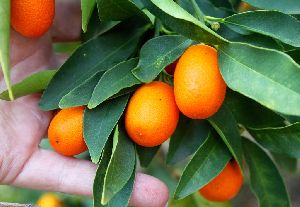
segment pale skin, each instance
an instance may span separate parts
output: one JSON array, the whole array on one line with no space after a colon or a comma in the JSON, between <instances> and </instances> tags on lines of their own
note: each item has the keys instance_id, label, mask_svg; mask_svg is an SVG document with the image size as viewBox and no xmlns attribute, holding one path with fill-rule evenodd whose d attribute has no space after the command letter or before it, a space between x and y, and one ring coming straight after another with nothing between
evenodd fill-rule
<instances>
[{"instance_id":1,"label":"pale skin","mask_svg":"<svg viewBox=\"0 0 300 207\"><path fill-rule=\"evenodd\" d=\"M96 170L96 165L88 161L63 156L51 151L38 148L42 138L45 137L49 123L52 117L52 112L43 112L38 108L39 94L24 97L12 102L0 101L0 184L52 191L57 191L72 194L76 194L91 197L92 195L93 180ZM17 82L29 75L40 70L59 67L66 58L55 54L52 50L51 43L53 39L63 41L79 39L81 22L80 21L80 14L79 1L71 0L56 0L56 16L54 25L50 32L39 38L32 39L23 37L14 31L11 31L11 62L12 70L11 74L13 82ZM130 205L138 207L161 207L165 206L168 200L169 193L165 184L159 180L151 176L140 173L137 173L135 181L134 188L130 201ZM0 90L5 90L5 85L2 74L0 74Z\"/></svg>"}]
</instances>

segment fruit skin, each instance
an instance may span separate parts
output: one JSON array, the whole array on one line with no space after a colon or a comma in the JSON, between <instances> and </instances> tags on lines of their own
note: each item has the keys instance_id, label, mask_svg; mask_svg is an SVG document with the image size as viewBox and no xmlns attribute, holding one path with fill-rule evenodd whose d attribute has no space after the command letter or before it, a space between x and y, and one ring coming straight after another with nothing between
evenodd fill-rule
<instances>
[{"instance_id":1,"label":"fruit skin","mask_svg":"<svg viewBox=\"0 0 300 207\"><path fill-rule=\"evenodd\" d=\"M72 107L74 108L63 109L56 114L52 120L48 129L48 135L49 141L53 148L59 153L66 156L71 156L79 154L87 150L87 147L84 141L83 134L83 117L84 107Z\"/></svg>"},{"instance_id":2,"label":"fruit skin","mask_svg":"<svg viewBox=\"0 0 300 207\"><path fill-rule=\"evenodd\" d=\"M208 200L212 201L223 202L228 201L235 197L238 193L240 190L243 183L243 176L239 167L236 161L234 160L229 162L219 175L216 177L205 186L199 190L200 194Z\"/></svg>"},{"instance_id":3,"label":"fruit skin","mask_svg":"<svg viewBox=\"0 0 300 207\"><path fill-rule=\"evenodd\" d=\"M125 116L125 127L130 138L136 143L142 146L147 147L152 147L157 146L161 144L165 141L172 135L176 128L178 122L179 116L179 111L177 106L175 102L173 88L167 84L159 81L155 81L150 83L142 85L141 87L137 89L131 98L128 105Z\"/></svg>"},{"instance_id":4,"label":"fruit skin","mask_svg":"<svg viewBox=\"0 0 300 207\"><path fill-rule=\"evenodd\" d=\"M48 31L51 26L53 22L55 10L55 0L11 0L11 24L14 29L18 32L24 36L29 37L39 37Z\"/></svg>"},{"instance_id":5,"label":"fruit skin","mask_svg":"<svg viewBox=\"0 0 300 207\"><path fill-rule=\"evenodd\" d=\"M54 194L50 193L46 193L41 196L37 202L37 206L42 207L61 207L63 206L62 202L59 197Z\"/></svg>"},{"instance_id":6,"label":"fruit skin","mask_svg":"<svg viewBox=\"0 0 300 207\"><path fill-rule=\"evenodd\" d=\"M224 100L226 92L226 85L220 73L219 66L218 68L217 52L214 48L203 44L199 44L190 47L184 52L177 63L174 75L174 91L176 103L182 113L188 117L194 119L206 119L216 113L221 106Z\"/></svg>"}]
</instances>

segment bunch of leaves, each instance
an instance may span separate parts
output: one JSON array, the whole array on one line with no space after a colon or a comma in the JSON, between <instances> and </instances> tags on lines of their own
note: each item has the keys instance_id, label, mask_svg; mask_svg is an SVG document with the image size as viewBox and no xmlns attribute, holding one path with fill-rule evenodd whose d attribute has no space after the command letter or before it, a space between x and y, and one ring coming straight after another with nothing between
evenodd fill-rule
<instances>
[{"instance_id":1,"label":"bunch of leaves","mask_svg":"<svg viewBox=\"0 0 300 207\"><path fill-rule=\"evenodd\" d=\"M84 116L84 135L92 161L99 165L94 183L94 206L127 206L133 186L137 157L142 167L147 167L160 147L146 148L135 145L128 137L124 128L123 114L130 96L140 84L166 78L164 68L179 58L186 48L194 44L202 43L212 45L218 49L218 60L221 73L228 87L226 98L222 108L213 116L206 120L192 120L182 116L178 126L170 141L166 162L169 166L188 159L173 196L177 199L187 198L189 203L192 194L205 185L220 173L231 158L235 159L243 170L244 159L250 174L250 185L261 206L283 207L291 205L285 185L277 166L285 167L282 161L290 163L289 169L295 169L297 160L300 156L300 38L300 5L298 0L279 1L275 0L264 1L246 0L251 11L239 12L240 0L131 0L98 0L86 1L82 0L82 43L78 48L54 75L43 72L36 74L13 87L16 94L20 96L45 89L39 105L44 111L83 105L87 106ZM7 92L3 92L0 97L7 99ZM40 84L36 84L34 80L41 79Z\"/></svg>"}]
</instances>

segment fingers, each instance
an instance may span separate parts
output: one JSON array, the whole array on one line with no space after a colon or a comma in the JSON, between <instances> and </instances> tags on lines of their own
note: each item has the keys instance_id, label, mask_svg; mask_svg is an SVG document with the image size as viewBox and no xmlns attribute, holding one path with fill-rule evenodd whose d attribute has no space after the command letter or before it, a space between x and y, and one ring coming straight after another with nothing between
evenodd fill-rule
<instances>
[{"instance_id":1,"label":"fingers","mask_svg":"<svg viewBox=\"0 0 300 207\"><path fill-rule=\"evenodd\" d=\"M24 167L23 170L13 182L12 184L16 186L28 188L41 189L51 191L58 191L70 194L75 194L87 196L92 196L92 191L93 181L97 166L86 160L80 160L73 158L62 156L54 152L40 149L35 152ZM165 206L168 199L168 190L164 183L155 178L154 177L142 174L137 174L131 200L130 202L132 206L143 207L161 207Z\"/></svg>"},{"instance_id":2,"label":"fingers","mask_svg":"<svg viewBox=\"0 0 300 207\"><path fill-rule=\"evenodd\" d=\"M57 0L56 2L56 6L55 17L53 26L52 31L52 37L54 41L71 41L78 40L80 39L81 29L81 16L80 1L78 0Z\"/></svg>"}]
</instances>

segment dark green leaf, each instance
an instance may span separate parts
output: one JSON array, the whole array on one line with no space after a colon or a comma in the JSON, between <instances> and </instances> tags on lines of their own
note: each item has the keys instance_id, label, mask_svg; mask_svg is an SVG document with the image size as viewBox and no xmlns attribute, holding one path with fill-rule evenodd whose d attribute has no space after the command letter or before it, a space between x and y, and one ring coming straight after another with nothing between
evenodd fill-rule
<instances>
[{"instance_id":1,"label":"dark green leaf","mask_svg":"<svg viewBox=\"0 0 300 207\"><path fill-rule=\"evenodd\" d=\"M266 108L251 99L248 98L238 93L231 90L227 90L226 98L224 103L226 104L233 114L238 123L242 124L246 127L251 127L258 128L276 126L283 126L284 124L284 120L281 116Z\"/></svg>"},{"instance_id":2,"label":"dark green leaf","mask_svg":"<svg viewBox=\"0 0 300 207\"><path fill-rule=\"evenodd\" d=\"M259 200L260 206L265 207L290 207L289 197L283 180L276 167L272 161L265 152L252 142L246 139L243 139L243 147L245 154L246 161L249 167L250 173L250 181L251 187L256 196Z\"/></svg>"},{"instance_id":3,"label":"dark green leaf","mask_svg":"<svg viewBox=\"0 0 300 207\"><path fill-rule=\"evenodd\" d=\"M82 18L82 29L85 33L87 31L87 27L91 16L96 3L95 0L81 0L81 4Z\"/></svg>"},{"instance_id":4,"label":"dark green leaf","mask_svg":"<svg viewBox=\"0 0 300 207\"><path fill-rule=\"evenodd\" d=\"M279 50L283 50L282 44L281 46L278 41L279 40L276 40L271 37L259 34L260 33L254 33L247 35L242 35L235 32L230 29L225 25L224 25L218 30L219 34L226 38L232 42L236 42L247 43L255 46L262 47L266 48Z\"/></svg>"},{"instance_id":5,"label":"dark green leaf","mask_svg":"<svg viewBox=\"0 0 300 207\"><path fill-rule=\"evenodd\" d=\"M283 127L271 128L265 128L259 129L249 128L250 133L254 136L255 140L264 147L273 152L282 154L297 158L300 158L300 123L296 123L291 125Z\"/></svg>"},{"instance_id":6,"label":"dark green leaf","mask_svg":"<svg viewBox=\"0 0 300 207\"><path fill-rule=\"evenodd\" d=\"M8 90L10 100L14 100L13 92L11 88L10 71L10 10L11 12L10 5L11 0L2 0L0 6L0 20L1 18L0 25L0 62L3 74L4 79Z\"/></svg>"},{"instance_id":7,"label":"dark green leaf","mask_svg":"<svg viewBox=\"0 0 300 207\"><path fill-rule=\"evenodd\" d=\"M102 71L101 71L97 73L72 90L64 96L62 98L59 103L59 107L62 108L67 108L77 106L87 105L92 96L94 89L104 72Z\"/></svg>"},{"instance_id":8,"label":"dark green leaf","mask_svg":"<svg viewBox=\"0 0 300 207\"><path fill-rule=\"evenodd\" d=\"M152 39L145 43L142 48L140 54L140 59L138 65L132 72L137 78L143 82L150 82L155 79L164 68L168 65L172 63L179 58L182 53L194 42L180 35L167 35L165 36L160 36Z\"/></svg>"},{"instance_id":9,"label":"dark green leaf","mask_svg":"<svg viewBox=\"0 0 300 207\"><path fill-rule=\"evenodd\" d=\"M141 83L132 75L131 70L137 66L138 60L139 59L135 58L127 61L122 62L116 65L110 69L106 71L97 84L94 90L91 98L88 105L89 108L93 108L97 106L107 99L121 91L123 89L128 88L135 85Z\"/></svg>"},{"instance_id":10,"label":"dark green leaf","mask_svg":"<svg viewBox=\"0 0 300 207\"><path fill-rule=\"evenodd\" d=\"M274 153L272 153L273 158L280 168L280 169L284 169L288 172L290 173L294 173L298 171L297 170L298 160L295 158L280 154Z\"/></svg>"},{"instance_id":11,"label":"dark green leaf","mask_svg":"<svg viewBox=\"0 0 300 207\"><path fill-rule=\"evenodd\" d=\"M102 194L103 190L104 180L105 176L108 166L111 157L112 151L112 146L113 144L111 140L108 140L108 141L105 146L102 154L100 162L97 168L96 175L94 179L93 190L94 203L93 206L96 207L103 207L103 205L101 203Z\"/></svg>"},{"instance_id":12,"label":"dark green leaf","mask_svg":"<svg viewBox=\"0 0 300 207\"><path fill-rule=\"evenodd\" d=\"M135 3L129 0L97 0L98 11L100 20L103 21L108 21L110 20L119 21L127 19L133 16L137 16L137 18L142 18L147 19L147 17L135 4Z\"/></svg>"},{"instance_id":13,"label":"dark green leaf","mask_svg":"<svg viewBox=\"0 0 300 207\"><path fill-rule=\"evenodd\" d=\"M216 114L209 118L208 120L218 133L221 137L229 149L235 159L238 163L241 169L242 167L243 169L243 159L242 157L243 155L241 143L241 139L238 128L237 123L233 115L226 105L223 105Z\"/></svg>"},{"instance_id":14,"label":"dark green leaf","mask_svg":"<svg viewBox=\"0 0 300 207\"><path fill-rule=\"evenodd\" d=\"M110 201L106 206L109 207L126 207L128 206L130 197L133 190L135 175L135 167L130 178L124 186Z\"/></svg>"},{"instance_id":15,"label":"dark green leaf","mask_svg":"<svg viewBox=\"0 0 300 207\"><path fill-rule=\"evenodd\" d=\"M131 177L134 171L136 162L136 158L135 147L133 143L127 136L125 130L121 126L120 130L117 124L114 135L114 140L113 153L110 161L108 167L105 177L101 203L106 204L123 188Z\"/></svg>"},{"instance_id":16,"label":"dark green leaf","mask_svg":"<svg viewBox=\"0 0 300 207\"><path fill-rule=\"evenodd\" d=\"M196 152L189 163L187 165L182 175L178 184L174 195L175 199L180 199L185 197L200 189L200 188L204 186L221 172L231 158L230 153L220 138L216 138L210 133L208 137L204 143L200 147Z\"/></svg>"},{"instance_id":17,"label":"dark green leaf","mask_svg":"<svg viewBox=\"0 0 300 207\"><path fill-rule=\"evenodd\" d=\"M114 99L110 100L100 105L96 108L91 110L86 109L84 115L84 137L90 153L92 161L96 164L98 162L103 148L108 138L119 119L123 113L125 109L128 99L128 95Z\"/></svg>"},{"instance_id":18,"label":"dark green leaf","mask_svg":"<svg viewBox=\"0 0 300 207\"><path fill-rule=\"evenodd\" d=\"M56 70L45 70L33 74L25 78L25 79L18 83L12 86L12 90L14 91L14 98L18 98L24 96L35 93L39 93L43 91L47 86L49 82L52 78L53 76L56 72ZM8 101L10 100L9 95L7 90L0 94L0 99L6 100Z\"/></svg>"},{"instance_id":19,"label":"dark green leaf","mask_svg":"<svg viewBox=\"0 0 300 207\"><path fill-rule=\"evenodd\" d=\"M136 148L140 163L141 166L145 168L148 167L151 162L158 151L160 147L161 146L151 147L145 147L138 145L136 145Z\"/></svg>"},{"instance_id":20,"label":"dark green leaf","mask_svg":"<svg viewBox=\"0 0 300 207\"><path fill-rule=\"evenodd\" d=\"M83 42L85 42L91 39L103 34L113 28L121 22L117 21L105 21L101 22L98 17L98 12L96 7L93 12L87 27L87 32L81 34L81 38Z\"/></svg>"},{"instance_id":21,"label":"dark green leaf","mask_svg":"<svg viewBox=\"0 0 300 207\"><path fill-rule=\"evenodd\" d=\"M194 153L203 143L207 138L209 134L209 126L206 121L196 120L189 119L184 116L181 116L177 127L173 135L171 136L167 158L167 163L170 164L174 164L178 162L183 160Z\"/></svg>"},{"instance_id":22,"label":"dark green leaf","mask_svg":"<svg viewBox=\"0 0 300 207\"><path fill-rule=\"evenodd\" d=\"M221 44L228 41L223 38L211 30L203 23L199 21L194 17L182 8L176 3L172 0L143 0L143 2L148 9L152 13L156 16L169 28L176 32L193 40L199 41L205 43L217 44Z\"/></svg>"},{"instance_id":23,"label":"dark green leaf","mask_svg":"<svg viewBox=\"0 0 300 207\"><path fill-rule=\"evenodd\" d=\"M296 0L266 0L268 1L260 0L242 0L250 4L255 7L263 9L273 10L277 10L281 11L285 13L292 14L300 14L300 1Z\"/></svg>"},{"instance_id":24,"label":"dark green leaf","mask_svg":"<svg viewBox=\"0 0 300 207\"><path fill-rule=\"evenodd\" d=\"M130 27L130 28L119 30L117 29L96 38L90 40L77 49L69 59L65 63L56 74L45 91L41 99L40 105L43 110L49 110L57 108L62 97L95 74L100 71L104 71L110 68L114 65L126 59L135 51L140 39L141 35L145 32L146 28L144 27L138 29Z\"/></svg>"},{"instance_id":25,"label":"dark green leaf","mask_svg":"<svg viewBox=\"0 0 300 207\"><path fill-rule=\"evenodd\" d=\"M235 25L248 30L269 36L279 40L285 43L296 47L300 47L300 40L298 37L300 33L300 21L293 17L283 13L275 11L253 11L251 12L247 12L233 15L222 20L227 24L231 25L229 24Z\"/></svg>"},{"instance_id":26,"label":"dark green leaf","mask_svg":"<svg viewBox=\"0 0 300 207\"><path fill-rule=\"evenodd\" d=\"M232 89L258 102L266 107L284 114L300 116L300 109L299 105L300 101L300 89L299 85L300 81L300 66L296 63L287 55L279 51L255 47L246 44L238 43L232 43L219 46L219 64L222 75L228 86Z\"/></svg>"}]
</instances>

